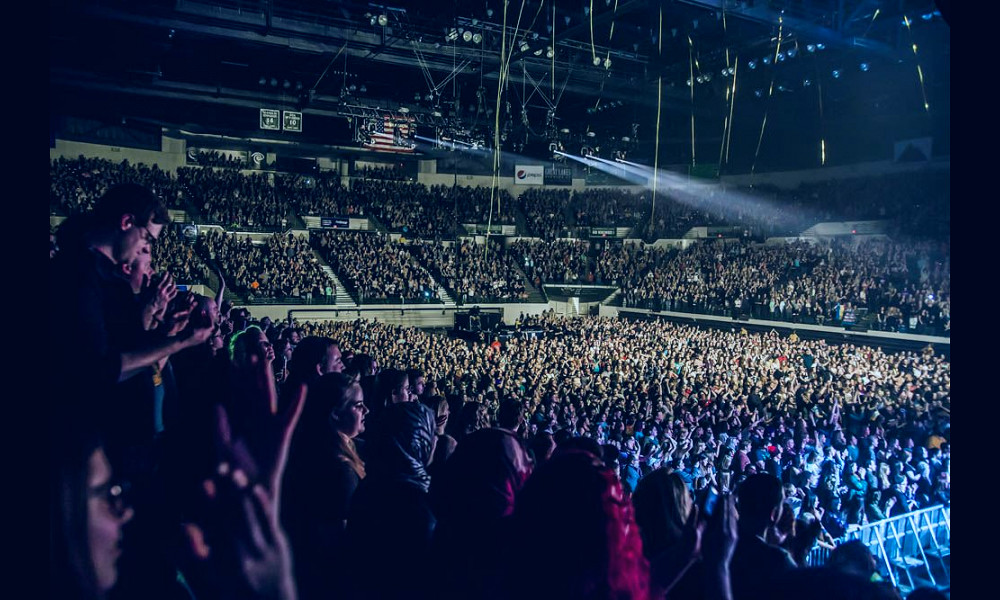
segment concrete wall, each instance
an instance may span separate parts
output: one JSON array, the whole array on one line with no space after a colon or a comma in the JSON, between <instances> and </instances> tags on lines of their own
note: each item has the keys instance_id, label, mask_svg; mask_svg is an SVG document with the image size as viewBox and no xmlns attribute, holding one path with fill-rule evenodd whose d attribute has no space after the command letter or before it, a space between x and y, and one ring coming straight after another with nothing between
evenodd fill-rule
<instances>
[{"instance_id":1,"label":"concrete wall","mask_svg":"<svg viewBox=\"0 0 1000 600\"><path fill-rule=\"evenodd\" d=\"M889 161L882 161L798 171L763 173L727 176L722 176L721 181L726 184L740 186L770 184L783 189L793 189L805 182L813 182L829 180L922 170L930 168L935 169L950 169L950 159L919 163L896 163Z\"/></svg>"},{"instance_id":2,"label":"concrete wall","mask_svg":"<svg viewBox=\"0 0 1000 600\"><path fill-rule=\"evenodd\" d=\"M802 331L809 331L860 339L865 339L869 341L881 339L888 340L903 340L945 345L950 346L950 338L915 334L908 334L870 330L862 332L851 331L844 327L818 325L756 319L748 319L744 321L738 321L729 317L711 315L665 311L658 312L645 309L631 308L623 308L605 305L601 305L599 313L601 317L617 317L622 314L662 315L683 318L701 322L728 323L735 327L745 324Z\"/></svg>"},{"instance_id":3,"label":"concrete wall","mask_svg":"<svg viewBox=\"0 0 1000 600\"><path fill-rule=\"evenodd\" d=\"M698 241L694 239L659 239L652 243L646 243L646 247L659 248L678 248L682 250L686 249ZM623 240L623 244L636 245L645 242L640 239L632 238Z\"/></svg>"},{"instance_id":4,"label":"concrete wall","mask_svg":"<svg viewBox=\"0 0 1000 600\"><path fill-rule=\"evenodd\" d=\"M369 220L366 218L353 218L349 218L349 230L368 230L373 229L370 224ZM302 216L301 218L307 229L317 229L321 228L321 217L317 216ZM337 215L328 215L332 217Z\"/></svg>"},{"instance_id":5,"label":"concrete wall","mask_svg":"<svg viewBox=\"0 0 1000 600\"><path fill-rule=\"evenodd\" d=\"M431 163L435 161L421 161L417 182L428 186L439 185L450 186L454 184L467 187L491 187L493 183L493 177L488 175L468 175L445 173L439 173L434 169L425 166L424 163ZM506 190L516 197L526 190L534 188L581 191L596 189L621 189L637 193L645 189L643 186L627 185L613 185L587 186L583 178L574 178L571 186L548 186L518 185L514 183L514 177L510 174L502 174L498 179L498 188ZM426 173L425 168L429 169Z\"/></svg>"},{"instance_id":6,"label":"concrete wall","mask_svg":"<svg viewBox=\"0 0 1000 600\"><path fill-rule=\"evenodd\" d=\"M149 165L156 164L160 169L171 172L176 172L177 167L186 165L186 141L163 136L160 151L155 151L123 147L109 146L83 142L69 141L57 139L55 148L50 148L50 159L62 157L68 159L74 159L82 155L89 158L100 158L117 162L127 159L131 164L142 163Z\"/></svg>"},{"instance_id":7,"label":"concrete wall","mask_svg":"<svg viewBox=\"0 0 1000 600\"><path fill-rule=\"evenodd\" d=\"M376 306L366 307L317 307L305 305L246 305L253 317L259 319L266 316L274 320L284 320L288 317L289 311L293 311L293 317L299 321L352 321L359 318L376 320L385 323L424 328L435 327L453 328L456 311L469 311L469 306L460 307L428 306L415 307L411 305ZM488 304L480 305L483 309L498 308L503 309L503 321L508 324L513 324L520 314L531 315L539 315L552 307L548 304Z\"/></svg>"}]
</instances>

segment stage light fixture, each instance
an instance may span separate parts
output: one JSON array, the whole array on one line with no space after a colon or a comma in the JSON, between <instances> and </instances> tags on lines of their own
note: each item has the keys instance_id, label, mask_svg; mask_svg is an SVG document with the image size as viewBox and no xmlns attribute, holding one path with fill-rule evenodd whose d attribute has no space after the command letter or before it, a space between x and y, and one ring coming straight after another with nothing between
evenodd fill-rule
<instances>
[{"instance_id":1,"label":"stage light fixture","mask_svg":"<svg viewBox=\"0 0 1000 600\"><path fill-rule=\"evenodd\" d=\"M610 57L606 57L603 62L604 68L609 69L611 65L611 62Z\"/></svg>"},{"instance_id":2,"label":"stage light fixture","mask_svg":"<svg viewBox=\"0 0 1000 600\"><path fill-rule=\"evenodd\" d=\"M762 60L765 65L770 65L772 61L771 57L769 56L765 56Z\"/></svg>"},{"instance_id":3,"label":"stage light fixture","mask_svg":"<svg viewBox=\"0 0 1000 600\"><path fill-rule=\"evenodd\" d=\"M477 44L481 43L483 38L481 33L475 33L473 36L473 42Z\"/></svg>"},{"instance_id":4,"label":"stage light fixture","mask_svg":"<svg viewBox=\"0 0 1000 600\"><path fill-rule=\"evenodd\" d=\"M473 38L473 34L470 30L466 30L463 34L462 37L465 42L471 42L472 38Z\"/></svg>"},{"instance_id":5,"label":"stage light fixture","mask_svg":"<svg viewBox=\"0 0 1000 600\"><path fill-rule=\"evenodd\" d=\"M522 41L519 47L521 52L524 53L528 52L529 48L530 48L529 44L525 41Z\"/></svg>"},{"instance_id":6,"label":"stage light fixture","mask_svg":"<svg viewBox=\"0 0 1000 600\"><path fill-rule=\"evenodd\" d=\"M835 79L840 77L841 75L841 71L837 69L836 69L832 71L832 75Z\"/></svg>"},{"instance_id":7,"label":"stage light fixture","mask_svg":"<svg viewBox=\"0 0 1000 600\"><path fill-rule=\"evenodd\" d=\"M388 20L387 15L383 14L378 16L378 24L383 27L387 25L388 24Z\"/></svg>"},{"instance_id":8,"label":"stage light fixture","mask_svg":"<svg viewBox=\"0 0 1000 600\"><path fill-rule=\"evenodd\" d=\"M754 60L750 60L748 63L748 67L752 70L756 69L757 65L757 62Z\"/></svg>"},{"instance_id":9,"label":"stage light fixture","mask_svg":"<svg viewBox=\"0 0 1000 600\"><path fill-rule=\"evenodd\" d=\"M807 51L811 53L815 52L816 48L817 47L813 44L808 44L806 47Z\"/></svg>"},{"instance_id":10,"label":"stage light fixture","mask_svg":"<svg viewBox=\"0 0 1000 600\"><path fill-rule=\"evenodd\" d=\"M868 72L870 68L870 67L869 63L865 62L861 62L863 63L860 63L859 67L862 72Z\"/></svg>"},{"instance_id":11,"label":"stage light fixture","mask_svg":"<svg viewBox=\"0 0 1000 600\"><path fill-rule=\"evenodd\" d=\"M546 49L546 57L551 59L554 55L554 51L552 47L551 46Z\"/></svg>"}]
</instances>

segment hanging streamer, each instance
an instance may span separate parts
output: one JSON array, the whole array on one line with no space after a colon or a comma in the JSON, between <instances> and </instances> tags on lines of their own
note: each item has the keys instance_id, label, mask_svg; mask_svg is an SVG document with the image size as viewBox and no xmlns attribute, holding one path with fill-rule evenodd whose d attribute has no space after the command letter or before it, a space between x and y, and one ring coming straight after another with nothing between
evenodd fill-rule
<instances>
[{"instance_id":1,"label":"hanging streamer","mask_svg":"<svg viewBox=\"0 0 1000 600\"><path fill-rule=\"evenodd\" d=\"M660 135L660 131L662 108L662 74L658 78L658 92L655 148L654 155L653 185L650 218L650 235L654 230L654 225L655 205L658 182L658 170ZM658 53L662 58L662 26L663 10L661 4L659 14L659 27L657 39L658 43Z\"/></svg>"},{"instance_id":2,"label":"hanging streamer","mask_svg":"<svg viewBox=\"0 0 1000 600\"><path fill-rule=\"evenodd\" d=\"M734 112L734 107L736 95L736 80L738 73L739 56L737 55L734 62L734 70L732 83L727 91L728 99L730 103L730 112L728 117L725 122L722 147L725 149L725 161L728 165L729 150L731 142L732 125ZM722 150L720 150L720 173L722 164Z\"/></svg>"},{"instance_id":3,"label":"hanging streamer","mask_svg":"<svg viewBox=\"0 0 1000 600\"><path fill-rule=\"evenodd\" d=\"M917 63L917 70L923 101L925 112L929 112L929 104L927 98L922 70L919 60L918 49L917 44L913 42L911 26L911 21L908 17L904 15L904 21L910 38L912 50Z\"/></svg>"},{"instance_id":4,"label":"hanging streamer","mask_svg":"<svg viewBox=\"0 0 1000 600\"><path fill-rule=\"evenodd\" d=\"M500 71L498 75L498 84L495 117L493 171L490 199L490 210L488 218L486 239L489 240L489 233L492 227L493 207L499 203L498 191L500 163L500 141L499 118L506 71L504 59L506 51L508 0L504 0L503 9L500 61ZM489 243L485 243L484 248L484 258L488 256L489 250Z\"/></svg>"},{"instance_id":5,"label":"hanging streamer","mask_svg":"<svg viewBox=\"0 0 1000 600\"><path fill-rule=\"evenodd\" d=\"M693 45L693 42L689 34L688 36L689 48L690 85L691 109L691 150L692 154L691 161L692 167L696 166L695 145L695 125L694 102L695 79L693 74L694 70Z\"/></svg>"},{"instance_id":6,"label":"hanging streamer","mask_svg":"<svg viewBox=\"0 0 1000 600\"><path fill-rule=\"evenodd\" d=\"M593 17L594 13L593 8L593 0L590 0L589 18L590 32L590 37L592 53L592 60L596 62L596 50L594 41L593 22Z\"/></svg>"},{"instance_id":7,"label":"hanging streamer","mask_svg":"<svg viewBox=\"0 0 1000 600\"><path fill-rule=\"evenodd\" d=\"M870 22L866 30L862 36L862 38L866 38L875 20L880 14L880 9L876 9Z\"/></svg>"},{"instance_id":8,"label":"hanging streamer","mask_svg":"<svg viewBox=\"0 0 1000 600\"><path fill-rule=\"evenodd\" d=\"M552 27L552 34L550 42L550 49L552 54L551 61L551 84L550 93L553 100L555 99L554 86L555 88L555 56L556 34L556 11L555 0L552 0L552 19L551 23Z\"/></svg>"},{"instance_id":9,"label":"hanging streamer","mask_svg":"<svg viewBox=\"0 0 1000 600\"><path fill-rule=\"evenodd\" d=\"M826 157L825 138L825 122L823 110L822 95L822 86L820 80L818 78L817 80L818 101L820 121L820 132L821 166L825 166Z\"/></svg>"},{"instance_id":10,"label":"hanging streamer","mask_svg":"<svg viewBox=\"0 0 1000 600\"><path fill-rule=\"evenodd\" d=\"M759 137L751 170L751 186L753 176L758 158L766 125L770 101L773 95L774 83L776 68L772 70L772 76L769 87L767 103ZM778 42L776 46L775 55L773 61L774 66L778 64L777 56L780 52L780 48L782 40L783 21L783 17L779 15L779 23Z\"/></svg>"}]
</instances>

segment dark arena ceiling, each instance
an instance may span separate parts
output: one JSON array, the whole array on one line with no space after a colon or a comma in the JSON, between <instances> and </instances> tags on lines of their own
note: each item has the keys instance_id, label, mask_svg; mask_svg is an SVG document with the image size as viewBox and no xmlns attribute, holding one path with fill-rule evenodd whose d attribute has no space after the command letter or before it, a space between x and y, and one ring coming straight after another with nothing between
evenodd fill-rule
<instances>
[{"instance_id":1,"label":"dark arena ceiling","mask_svg":"<svg viewBox=\"0 0 1000 600\"><path fill-rule=\"evenodd\" d=\"M49 40L51 115L129 122L238 137L262 137L257 125L260 107L303 111L303 132L271 135L308 144L357 147L355 127L361 117L405 109L416 119L418 136L446 135L494 146L493 131L499 127L502 150L548 160L550 143L558 140L570 154L587 144L607 154L622 149L632 161L653 163L659 119L659 164L712 163L729 172L799 168L891 158L894 141L931 136L937 157L950 154L950 14L947 3L923 0L509 0L445 1L395 0L389 4L311 0L157 0L137 3L119 0L51 1Z\"/></svg>"}]
</instances>

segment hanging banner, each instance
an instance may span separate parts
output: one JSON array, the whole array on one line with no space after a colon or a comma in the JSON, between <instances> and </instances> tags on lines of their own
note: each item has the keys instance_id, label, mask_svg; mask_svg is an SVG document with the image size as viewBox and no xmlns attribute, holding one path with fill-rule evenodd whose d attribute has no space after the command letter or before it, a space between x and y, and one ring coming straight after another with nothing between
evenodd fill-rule
<instances>
[{"instance_id":1,"label":"hanging banner","mask_svg":"<svg viewBox=\"0 0 1000 600\"><path fill-rule=\"evenodd\" d=\"M572 185L572 167L556 166L548 166L544 168L544 185Z\"/></svg>"},{"instance_id":2,"label":"hanging banner","mask_svg":"<svg viewBox=\"0 0 1000 600\"><path fill-rule=\"evenodd\" d=\"M590 237L615 237L617 233L617 229L613 227L590 227Z\"/></svg>"},{"instance_id":3,"label":"hanging banner","mask_svg":"<svg viewBox=\"0 0 1000 600\"><path fill-rule=\"evenodd\" d=\"M320 222L322 228L349 229L350 225L348 217L321 217Z\"/></svg>"},{"instance_id":4,"label":"hanging banner","mask_svg":"<svg viewBox=\"0 0 1000 600\"><path fill-rule=\"evenodd\" d=\"M268 109L262 108L260 111L260 128L266 130L273 130L277 131L281 129L280 111L276 109Z\"/></svg>"},{"instance_id":5,"label":"hanging banner","mask_svg":"<svg viewBox=\"0 0 1000 600\"><path fill-rule=\"evenodd\" d=\"M544 185L544 167L540 165L516 165L514 171L515 175L514 180L514 184L525 185Z\"/></svg>"}]
</instances>

